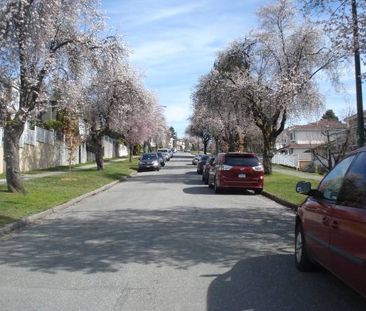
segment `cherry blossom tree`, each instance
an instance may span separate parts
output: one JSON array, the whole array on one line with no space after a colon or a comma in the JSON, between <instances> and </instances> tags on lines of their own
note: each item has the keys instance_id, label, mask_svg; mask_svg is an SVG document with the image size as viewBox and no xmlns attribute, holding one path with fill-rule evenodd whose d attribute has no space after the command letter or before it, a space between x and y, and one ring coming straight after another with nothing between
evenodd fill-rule
<instances>
[{"instance_id":1,"label":"cherry blossom tree","mask_svg":"<svg viewBox=\"0 0 366 311\"><path fill-rule=\"evenodd\" d=\"M4 127L4 157L6 164L6 178L9 191L16 192L25 192L20 175L19 162L19 141L26 122L33 115L43 109L48 97L47 86L54 76L61 72L63 74L77 69L83 56L83 52L94 46L96 35L101 29L103 25L103 19L97 10L97 0L75 0L71 1L51 0L1 0L0 6L0 90L2 94L0 102L1 119Z\"/></svg>"},{"instance_id":2,"label":"cherry blossom tree","mask_svg":"<svg viewBox=\"0 0 366 311\"><path fill-rule=\"evenodd\" d=\"M338 58L336 52L327 47L327 43L323 36L321 30L301 17L290 0L281 0L276 3L262 8L258 14L261 27L246 38L233 42L229 48L219 54L216 64L216 69L226 81L238 90L241 96L241 108L251 115L256 126L260 129L263 139L263 153L265 173L271 173L272 169L271 161L276 139L283 130L288 117L302 115L308 111L315 111L321 104L321 96L318 90L315 78L319 72L326 70L333 72L335 63Z\"/></svg>"},{"instance_id":3,"label":"cherry blossom tree","mask_svg":"<svg viewBox=\"0 0 366 311\"><path fill-rule=\"evenodd\" d=\"M357 116L358 147L362 147L365 143L365 133L363 108L362 79L366 75L361 73L361 60L366 65L366 1L362 0L301 0L304 4L305 14L313 12L321 14L314 14L316 22L322 25L329 37L332 44L332 48L339 51L340 55L340 60L348 60L352 55L354 59L355 71L356 96Z\"/></svg>"}]
</instances>

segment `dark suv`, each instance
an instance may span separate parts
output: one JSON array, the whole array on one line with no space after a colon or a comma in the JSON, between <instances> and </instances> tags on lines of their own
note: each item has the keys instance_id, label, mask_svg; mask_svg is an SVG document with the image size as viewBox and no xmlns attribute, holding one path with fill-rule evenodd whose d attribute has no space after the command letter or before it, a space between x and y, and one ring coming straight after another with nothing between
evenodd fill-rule
<instances>
[{"instance_id":1,"label":"dark suv","mask_svg":"<svg viewBox=\"0 0 366 311\"><path fill-rule=\"evenodd\" d=\"M307 182L299 182L296 187L296 191L309 196L303 204L298 208L295 229L295 262L298 269L302 271L312 270L314 262L319 263L366 297L366 148L362 148L353 152L335 166L321 182L317 189L311 189L311 184Z\"/></svg>"},{"instance_id":2,"label":"dark suv","mask_svg":"<svg viewBox=\"0 0 366 311\"><path fill-rule=\"evenodd\" d=\"M253 190L256 194L260 194L263 190L264 172L262 165L260 163L255 153L219 153L210 169L208 181L209 187L214 187L216 193L217 193L226 188L235 188Z\"/></svg>"}]
</instances>

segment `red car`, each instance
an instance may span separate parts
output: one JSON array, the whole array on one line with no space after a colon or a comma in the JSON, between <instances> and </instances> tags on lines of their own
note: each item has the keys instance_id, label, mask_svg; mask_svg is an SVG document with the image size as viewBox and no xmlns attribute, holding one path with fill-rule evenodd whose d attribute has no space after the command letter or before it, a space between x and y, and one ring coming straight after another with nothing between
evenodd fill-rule
<instances>
[{"instance_id":1,"label":"red car","mask_svg":"<svg viewBox=\"0 0 366 311\"><path fill-rule=\"evenodd\" d=\"M315 262L319 263L361 294L366 297L366 148L362 148L353 152L335 166L321 182L317 189L312 189L309 182L299 182L296 187L296 191L309 196L303 204L298 208L295 229L295 261L297 268L301 271L308 271L312 269Z\"/></svg>"},{"instance_id":2,"label":"red car","mask_svg":"<svg viewBox=\"0 0 366 311\"><path fill-rule=\"evenodd\" d=\"M264 175L264 171L255 153L219 153L210 169L208 183L209 187L214 187L216 193L219 193L221 190L229 188L235 188L253 190L256 194L260 194L263 189Z\"/></svg>"}]
</instances>

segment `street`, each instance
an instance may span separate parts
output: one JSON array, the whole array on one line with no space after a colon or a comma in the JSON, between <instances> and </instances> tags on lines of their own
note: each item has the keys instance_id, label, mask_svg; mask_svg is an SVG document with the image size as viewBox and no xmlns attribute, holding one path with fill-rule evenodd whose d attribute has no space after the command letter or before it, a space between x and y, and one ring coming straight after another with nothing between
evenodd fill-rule
<instances>
[{"instance_id":1,"label":"street","mask_svg":"<svg viewBox=\"0 0 366 311\"><path fill-rule=\"evenodd\" d=\"M178 152L172 160L158 172L143 172L108 190L85 200L34 225L0 240L0 310L58 310L195 311L342 310L366 310L366 301L325 270L306 274L296 271L293 260L293 239L294 213L262 196L249 193L230 192L218 195L201 182L201 176L197 174L188 154Z\"/></svg>"}]
</instances>

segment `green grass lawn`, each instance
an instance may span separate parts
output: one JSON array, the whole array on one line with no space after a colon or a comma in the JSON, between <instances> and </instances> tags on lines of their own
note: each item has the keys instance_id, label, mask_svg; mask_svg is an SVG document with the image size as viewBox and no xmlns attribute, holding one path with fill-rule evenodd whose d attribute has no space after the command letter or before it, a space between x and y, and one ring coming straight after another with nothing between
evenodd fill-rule
<instances>
[{"instance_id":1,"label":"green grass lawn","mask_svg":"<svg viewBox=\"0 0 366 311\"><path fill-rule=\"evenodd\" d=\"M104 171L96 171L96 169L89 169L74 171L56 176L33 179L25 182L25 187L27 191L27 195L8 193L6 185L0 185L0 226L16 221L23 217L39 212L66 202L74 198L91 191L130 174L133 170L137 170L137 158L131 164L127 161L111 163L105 166Z\"/></svg>"},{"instance_id":2,"label":"green grass lawn","mask_svg":"<svg viewBox=\"0 0 366 311\"><path fill-rule=\"evenodd\" d=\"M296 193L295 189L297 182L302 180L306 181L311 182L313 189L319 184L319 180L309 179L304 179L300 177L292 176L279 173L273 171L272 175L266 175L264 181L264 190L280 198L296 205L301 204L305 200L306 196Z\"/></svg>"}]
</instances>

